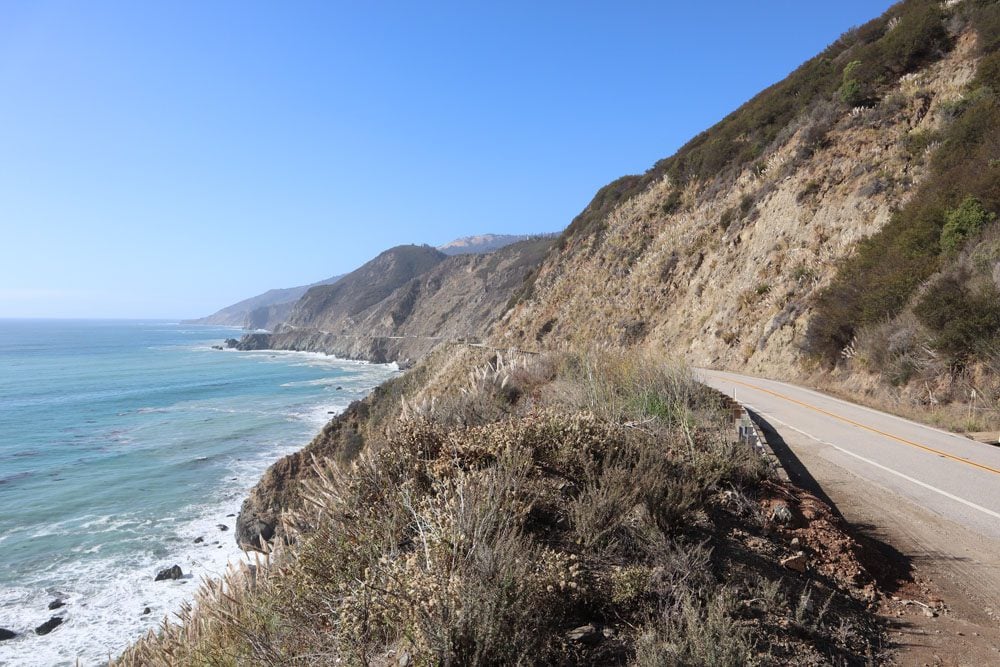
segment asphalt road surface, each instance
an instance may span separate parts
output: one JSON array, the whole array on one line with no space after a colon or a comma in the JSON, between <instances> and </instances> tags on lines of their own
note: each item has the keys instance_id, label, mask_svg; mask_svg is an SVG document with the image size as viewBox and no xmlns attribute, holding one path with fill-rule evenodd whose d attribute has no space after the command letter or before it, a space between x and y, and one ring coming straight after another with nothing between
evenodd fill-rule
<instances>
[{"instance_id":1,"label":"asphalt road surface","mask_svg":"<svg viewBox=\"0 0 1000 667\"><path fill-rule=\"evenodd\" d=\"M759 414L780 432L790 431L821 445L822 454L826 459L939 515L988 537L1000 540L1000 447L995 447L789 384L725 372L698 369L696 373L705 383L731 396Z\"/></svg>"},{"instance_id":2,"label":"asphalt road surface","mask_svg":"<svg viewBox=\"0 0 1000 667\"><path fill-rule=\"evenodd\" d=\"M1000 555L1000 448L979 442L786 383L721 371L694 369L699 380L736 399L771 425L775 449L795 484L816 489L862 532L894 547L924 581L931 582L950 605L947 621L956 623L973 642L989 639L987 646L966 646L972 652L953 659L956 664L983 664L969 656L985 650L991 664L1000 664ZM918 643L926 647L928 635L921 635ZM947 641L933 650L950 650ZM932 626L927 633L940 632Z\"/></svg>"}]
</instances>

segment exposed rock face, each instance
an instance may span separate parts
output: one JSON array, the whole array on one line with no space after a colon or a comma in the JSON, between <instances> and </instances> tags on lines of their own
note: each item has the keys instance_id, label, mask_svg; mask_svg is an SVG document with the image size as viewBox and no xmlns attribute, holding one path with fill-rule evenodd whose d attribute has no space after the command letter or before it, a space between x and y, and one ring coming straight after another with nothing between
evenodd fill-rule
<instances>
[{"instance_id":1,"label":"exposed rock face","mask_svg":"<svg viewBox=\"0 0 1000 667\"><path fill-rule=\"evenodd\" d=\"M271 348L271 334L263 333L255 333L251 334L246 334L237 341L229 338L226 342L229 347L244 351L266 350Z\"/></svg>"},{"instance_id":2,"label":"exposed rock face","mask_svg":"<svg viewBox=\"0 0 1000 667\"><path fill-rule=\"evenodd\" d=\"M183 575L182 569L176 564L171 567L163 569L155 575L154 581L171 580L180 579Z\"/></svg>"},{"instance_id":3,"label":"exposed rock face","mask_svg":"<svg viewBox=\"0 0 1000 667\"><path fill-rule=\"evenodd\" d=\"M5 641L13 638L17 636L17 633L5 628L0 628L0 641Z\"/></svg>"},{"instance_id":4,"label":"exposed rock face","mask_svg":"<svg viewBox=\"0 0 1000 667\"><path fill-rule=\"evenodd\" d=\"M259 549L264 543L284 534L278 520L284 511L297 509L301 501L299 491L303 480L313 476L312 465L313 457L348 460L358 453L364 442L362 426L369 416L369 407L380 391L376 390L371 397L352 403L345 412L328 423L318 435L303 449L280 459L268 469L243 503L236 521L235 535L238 544L245 549Z\"/></svg>"},{"instance_id":5,"label":"exposed rock face","mask_svg":"<svg viewBox=\"0 0 1000 667\"><path fill-rule=\"evenodd\" d=\"M445 260L446 256L431 246L397 246L386 251L332 285L316 287L309 290L296 304L288 320L290 326L298 328L309 328L337 332L351 325L357 316L386 298L396 289Z\"/></svg>"},{"instance_id":6,"label":"exposed rock face","mask_svg":"<svg viewBox=\"0 0 1000 667\"><path fill-rule=\"evenodd\" d=\"M928 173L928 160L908 151L908 137L931 134L942 124L948 105L956 103L975 70L975 37L966 32L948 55L921 71L903 77L875 108L852 110L828 100L818 110L834 115L826 121L810 116L794 121L762 158L735 172L722 172L709 181L692 180L681 191L665 176L656 177L634 194L615 195L640 182L640 177L627 177L604 189L578 219L598 221L587 232L564 236L539 268L528 297L505 316L493 341L499 345L551 345L581 339L622 346L645 345L700 364L793 376L799 369L801 339L810 315L811 297L833 278L838 260L850 254L860 241L880 229ZM818 127L827 125L822 142L815 141Z\"/></svg>"}]
</instances>

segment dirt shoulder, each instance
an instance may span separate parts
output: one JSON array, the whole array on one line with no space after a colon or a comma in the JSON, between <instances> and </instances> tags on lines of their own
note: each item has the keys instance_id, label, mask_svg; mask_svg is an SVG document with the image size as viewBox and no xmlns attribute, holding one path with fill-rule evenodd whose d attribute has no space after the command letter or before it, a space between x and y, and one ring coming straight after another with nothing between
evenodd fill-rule
<instances>
[{"instance_id":1,"label":"dirt shoulder","mask_svg":"<svg viewBox=\"0 0 1000 667\"><path fill-rule=\"evenodd\" d=\"M876 575L884 595L879 608L897 665L980 665L1000 663L1000 543L984 538L836 465L824 456L826 447L799 434L762 424L764 431L793 483L811 492L835 508L852 527L858 540L863 544L867 569Z\"/></svg>"}]
</instances>

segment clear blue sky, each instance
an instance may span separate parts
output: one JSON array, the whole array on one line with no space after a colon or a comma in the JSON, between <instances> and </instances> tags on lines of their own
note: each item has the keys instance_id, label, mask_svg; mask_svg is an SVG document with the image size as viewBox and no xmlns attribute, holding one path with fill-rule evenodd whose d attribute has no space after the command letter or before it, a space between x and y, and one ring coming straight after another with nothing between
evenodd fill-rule
<instances>
[{"instance_id":1,"label":"clear blue sky","mask_svg":"<svg viewBox=\"0 0 1000 667\"><path fill-rule=\"evenodd\" d=\"M269 288L302 284L351 270L388 247L403 243L440 243L475 233L525 233L561 230L601 186L625 173L640 173L830 43L842 32L882 13L892 3L882 0L719 2L496 2L491 9L479 2L10 2L0 0L0 317L185 317L202 315Z\"/></svg>"}]
</instances>

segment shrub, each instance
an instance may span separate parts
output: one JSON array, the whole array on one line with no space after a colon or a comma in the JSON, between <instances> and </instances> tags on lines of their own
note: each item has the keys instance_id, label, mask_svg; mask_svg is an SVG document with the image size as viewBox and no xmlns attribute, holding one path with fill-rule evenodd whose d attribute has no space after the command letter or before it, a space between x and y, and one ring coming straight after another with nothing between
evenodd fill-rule
<instances>
[{"instance_id":1,"label":"shrub","mask_svg":"<svg viewBox=\"0 0 1000 667\"><path fill-rule=\"evenodd\" d=\"M967 239L977 234L990 222L996 218L996 214L987 211L979 200L971 196L967 196L959 206L949 211L946 215L940 238L941 247L945 252L954 253L962 246Z\"/></svg>"},{"instance_id":2,"label":"shrub","mask_svg":"<svg viewBox=\"0 0 1000 667\"><path fill-rule=\"evenodd\" d=\"M948 355L953 364L960 367L975 353L988 347L1000 331L1000 293L991 283L974 288L968 285L969 275L960 273L943 276L932 284L925 292L915 308L915 314L935 335L933 342L934 348Z\"/></svg>"},{"instance_id":3,"label":"shrub","mask_svg":"<svg viewBox=\"0 0 1000 667\"><path fill-rule=\"evenodd\" d=\"M843 102L852 107L864 105L868 100L868 91L856 77L856 73L862 64L861 60L854 60L847 64L844 69L842 75L842 82L838 90L838 94Z\"/></svg>"},{"instance_id":4,"label":"shrub","mask_svg":"<svg viewBox=\"0 0 1000 667\"><path fill-rule=\"evenodd\" d=\"M716 667L740 667L754 662L753 646L746 629L736 622L733 617L738 603L731 594L702 592L700 596L693 594L684 595L673 605L663 610L660 618L643 628L638 640L634 666L639 667L657 667L665 665L700 665Z\"/></svg>"},{"instance_id":5,"label":"shrub","mask_svg":"<svg viewBox=\"0 0 1000 667\"><path fill-rule=\"evenodd\" d=\"M667 215L674 213L681 209L683 191L679 188L674 188L664 200L661 209L663 213Z\"/></svg>"}]
</instances>

